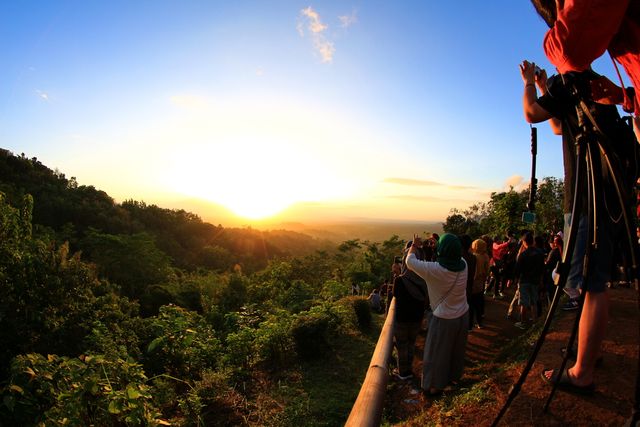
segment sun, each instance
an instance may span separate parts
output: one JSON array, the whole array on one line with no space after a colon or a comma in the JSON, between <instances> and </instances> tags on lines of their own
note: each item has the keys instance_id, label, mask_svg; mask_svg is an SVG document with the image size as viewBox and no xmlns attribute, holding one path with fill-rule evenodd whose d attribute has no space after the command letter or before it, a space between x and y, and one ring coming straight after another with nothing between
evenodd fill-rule
<instances>
[{"instance_id":1,"label":"sun","mask_svg":"<svg viewBox=\"0 0 640 427\"><path fill-rule=\"evenodd\" d=\"M204 109L199 115L189 115L182 121L170 125L159 139L165 142L164 151L172 149L162 179L166 187L174 192L221 205L241 217L258 220L275 216L297 203L327 201L347 198L357 190L359 180L352 179L355 170L365 168L364 164L354 165L348 160L357 154L341 141L359 140L357 136L327 114L272 100L266 103L247 98L246 102L229 102Z\"/></svg>"},{"instance_id":2,"label":"sun","mask_svg":"<svg viewBox=\"0 0 640 427\"><path fill-rule=\"evenodd\" d=\"M249 219L256 220L266 219L274 216L281 212L296 202L293 195L289 195L285 192L281 191L276 188L261 187L246 185L239 185L235 190L232 186L226 196L217 200L211 196L206 198L224 206L238 216Z\"/></svg>"},{"instance_id":3,"label":"sun","mask_svg":"<svg viewBox=\"0 0 640 427\"><path fill-rule=\"evenodd\" d=\"M254 220L266 219L275 216L298 202L315 202L330 199L344 190L345 186L327 168L315 161L313 157L281 142L268 141L262 144L244 141L236 141L219 145L213 144L191 148L188 153L198 153L174 157L167 179L175 192L219 204L241 217Z\"/></svg>"}]
</instances>

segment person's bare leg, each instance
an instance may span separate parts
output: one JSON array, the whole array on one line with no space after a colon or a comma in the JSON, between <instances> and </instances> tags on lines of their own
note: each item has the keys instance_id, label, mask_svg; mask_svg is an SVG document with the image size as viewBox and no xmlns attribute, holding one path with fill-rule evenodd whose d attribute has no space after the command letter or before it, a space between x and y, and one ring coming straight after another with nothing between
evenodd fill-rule
<instances>
[{"instance_id":1,"label":"person's bare leg","mask_svg":"<svg viewBox=\"0 0 640 427\"><path fill-rule=\"evenodd\" d=\"M593 376L597 359L600 355L602 342L605 336L608 318L609 306L609 298L608 289L604 292L596 293L587 292L580 321L578 335L578 344L577 359L575 364L568 372L572 383L578 386L587 386L593 382ZM554 370L545 371L545 376L550 380Z\"/></svg>"},{"instance_id":2,"label":"person's bare leg","mask_svg":"<svg viewBox=\"0 0 640 427\"><path fill-rule=\"evenodd\" d=\"M588 385L593 382L593 377L596 361L600 354L601 348L606 332L609 310L609 294L607 289L603 292L596 293L588 292L586 294L584 304L579 326L578 337L578 347L576 363L569 371L569 375L573 383L580 386Z\"/></svg>"}]
</instances>

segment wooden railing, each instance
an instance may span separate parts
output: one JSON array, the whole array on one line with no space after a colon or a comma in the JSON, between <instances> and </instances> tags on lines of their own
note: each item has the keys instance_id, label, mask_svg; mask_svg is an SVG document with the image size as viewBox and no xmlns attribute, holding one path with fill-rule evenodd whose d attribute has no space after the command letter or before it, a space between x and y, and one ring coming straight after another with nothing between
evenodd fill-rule
<instances>
[{"instance_id":1,"label":"wooden railing","mask_svg":"<svg viewBox=\"0 0 640 427\"><path fill-rule=\"evenodd\" d=\"M388 368L388 363L393 347L393 333L395 320L395 299L392 299L389 308L385 322L382 329L365 378L355 403L345 425L349 427L374 426L379 426L381 421L384 401L386 393L386 387L389 375Z\"/></svg>"}]
</instances>

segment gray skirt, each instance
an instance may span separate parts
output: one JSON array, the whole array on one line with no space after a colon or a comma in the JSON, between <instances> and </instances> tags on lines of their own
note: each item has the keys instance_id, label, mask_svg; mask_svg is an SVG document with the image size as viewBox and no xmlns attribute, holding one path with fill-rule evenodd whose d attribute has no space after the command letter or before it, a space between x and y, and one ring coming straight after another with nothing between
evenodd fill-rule
<instances>
[{"instance_id":1,"label":"gray skirt","mask_svg":"<svg viewBox=\"0 0 640 427\"><path fill-rule=\"evenodd\" d=\"M468 330L469 316L468 311L457 319L443 319L433 315L430 321L424 351L422 381L422 389L427 390L433 388L441 390L454 381L458 381L462 377Z\"/></svg>"}]
</instances>

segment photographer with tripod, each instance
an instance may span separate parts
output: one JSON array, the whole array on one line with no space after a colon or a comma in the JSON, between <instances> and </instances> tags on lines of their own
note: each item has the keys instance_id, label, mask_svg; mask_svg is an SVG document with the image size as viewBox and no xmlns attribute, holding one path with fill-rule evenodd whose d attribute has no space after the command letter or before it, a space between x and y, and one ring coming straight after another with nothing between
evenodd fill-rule
<instances>
[{"instance_id":1,"label":"photographer with tripod","mask_svg":"<svg viewBox=\"0 0 640 427\"><path fill-rule=\"evenodd\" d=\"M576 107L577 103L586 99L590 110L602 130L602 134L614 140L620 131L617 126L620 120L615 106L599 104L591 100L591 88L599 79L598 75L589 70L590 61L585 63L585 42L580 38L579 49L570 43L577 33L582 34L579 23L581 17L590 16L593 20L594 11L581 9L577 1L568 1L557 9L554 2L534 1L537 10L551 28L545 39L545 48L552 62L555 58L560 71L571 71L576 64L581 64L581 73L556 77L549 85L550 96L543 91L543 97L538 100L535 88L535 66L525 61L520 66L525 88L523 103L526 118L530 122L538 122L553 118L552 125L555 129L561 119L565 160L565 197L575 179L576 164L570 151L577 137L582 131ZM580 393L592 393L594 388L593 374L606 328L608 316L609 300L605 284L609 279L608 270L612 261L613 244L612 239L613 223L606 215L599 215L595 222L596 237L599 246L593 248L587 268L589 275L583 278L588 281L578 335L578 348L576 364L564 372L544 371L543 376L548 380L558 381L558 387ZM581 205L574 208L581 215L573 219L578 227L577 240L571 263L570 281L581 270L587 244L588 229L587 212L591 207L582 198ZM608 193L601 201L605 203L613 198L611 188L614 184L606 169L605 160L599 155L591 159L591 179L602 181L604 191ZM575 189L583 195L589 191L585 181ZM603 40L592 40L600 47L592 51L603 53ZM606 2L607 14L612 13L610 3ZM569 56L572 46L576 56L575 60ZM622 193L629 195L630 188L623 188ZM611 25L610 20L604 19L604 25ZM607 154L615 154L616 146ZM596 206L598 196L591 202ZM576 33L568 28L573 25ZM574 199L575 194L567 199Z\"/></svg>"},{"instance_id":2,"label":"photographer with tripod","mask_svg":"<svg viewBox=\"0 0 640 427\"><path fill-rule=\"evenodd\" d=\"M543 371L543 378L554 384L544 408L546 412L557 388L589 395L595 390L593 378L607 324L609 303L606 282L610 278L613 243L620 234L631 259L633 280L638 288L638 243L632 234L633 223L638 218L632 208L635 202L634 189L638 175L638 144L633 131L638 135L637 117L633 118L633 129L619 117L615 104L623 104L624 111L640 113L640 105L631 90L624 90L591 71L591 62L608 50L617 69L616 59L624 67L637 91L640 87L640 0L532 0L535 9L550 28L544 39L545 54L561 74L544 85L536 74L536 66L525 61L519 66L524 83L523 105L527 122L534 123L549 120L554 130L562 133L565 170L565 197L573 189L570 232L565 234L566 244L559 270L558 287L540 335L518 381L514 384L504 405L491 425L496 427L522 387L549 330L554 311L558 304L560 292L566 284L572 270L581 270L582 288L576 319L563 360L559 370ZM635 404L628 425L640 425L640 376L636 378ZM577 360L572 368L564 369L577 330L578 334ZM543 94L537 99L536 83Z\"/></svg>"},{"instance_id":3,"label":"photographer with tripod","mask_svg":"<svg viewBox=\"0 0 640 427\"><path fill-rule=\"evenodd\" d=\"M577 169L587 165L577 164L579 160L573 153L577 138L581 132L576 111L576 101L572 86L589 87L589 83L596 81L601 77L591 70L571 77L573 81L569 82L569 76L553 76L546 85L541 83L545 77L543 72L536 73L535 64L524 61L520 67L524 84L523 107L527 121L535 123L551 119L552 128L562 131L565 172L565 212L570 211L574 203L579 204L574 208L578 215L567 222L578 227L575 245L570 263L568 278L569 285L582 288L584 303L578 333L578 348L576 364L572 368L559 372L553 370L543 371L543 378L551 382L557 381L558 388L581 394L592 394L595 388L593 378L596 362L600 355L600 347L605 334L608 316L609 298L606 284L609 280L614 250L613 238L623 232L619 227L615 227L608 214L600 212L595 224L597 231L596 237L598 245L592 248L588 261L588 275L583 277L583 266L589 240L589 222L587 216L590 205L584 196L589 192L589 184L584 180L574 188ZM619 135L620 119L615 105L606 105L590 102L593 115L606 135L615 136ZM599 155L590 159L593 175L592 179L600 181L599 185L606 194L605 199L613 199L611 178L605 172L604 160ZM535 87L536 80L543 94L541 98L537 98ZM616 204L611 200L609 205Z\"/></svg>"},{"instance_id":4,"label":"photographer with tripod","mask_svg":"<svg viewBox=\"0 0 640 427\"><path fill-rule=\"evenodd\" d=\"M544 50L549 60L564 74L589 70L592 62L608 50L617 69L616 60L623 65L637 91L640 87L640 0L621 0L613 2L605 0L532 0L534 7L550 28L544 39ZM579 324L577 361L573 368L566 371L566 383L585 391L593 388L593 374L603 338L608 316L608 298L606 292L593 292L589 286L584 299L584 311ZM621 218L625 223L629 249L633 260L633 279L637 282L636 258L638 243L631 235L631 218L636 218L631 212L631 189L621 188L617 178L625 179L623 185L630 186L637 176L637 170L630 171L635 165L630 164L636 161L635 146L626 152L620 141L615 141L615 135L597 135L598 125L594 123L596 142L606 140L611 154L620 156L629 155L628 162L619 161L617 171L607 162L605 170L611 173L620 204ZM624 102L624 110L640 113L640 105L636 97L633 101L624 89L618 91L609 87L609 99L615 99L616 103ZM611 237L606 230L613 222L597 217L593 222L595 226L593 234L597 244L610 243ZM640 419L640 376L636 381L635 405L629 424L636 425ZM590 88L573 91L581 97L586 99L595 92L586 95ZM586 103L581 100L582 110L576 108L577 116L588 114ZM633 120L635 135L640 134L636 116ZM532 78L530 69L524 69L522 78ZM597 276L598 271L592 272L587 264L584 269L592 276ZM532 96L525 93L525 112L527 100ZM561 373L543 373L547 377ZM612 182L601 187L606 191ZM570 130L563 128L563 135ZM616 153L620 146L622 153ZM598 148L603 151L603 143ZM579 229L578 236L584 233ZM609 144L610 140L617 144Z\"/></svg>"}]
</instances>

